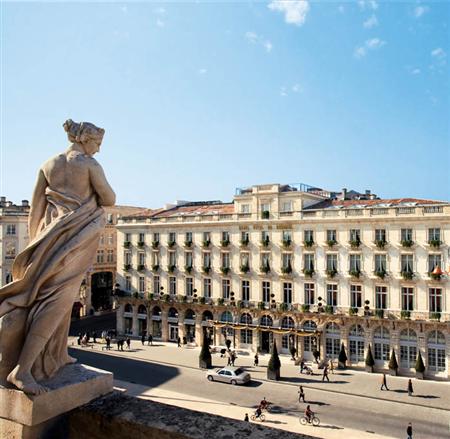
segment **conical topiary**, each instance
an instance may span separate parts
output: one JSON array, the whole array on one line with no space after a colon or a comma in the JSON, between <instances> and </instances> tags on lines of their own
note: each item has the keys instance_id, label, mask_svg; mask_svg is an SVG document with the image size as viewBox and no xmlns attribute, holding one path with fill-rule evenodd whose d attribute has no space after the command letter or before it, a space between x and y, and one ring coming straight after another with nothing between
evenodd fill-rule
<instances>
[{"instance_id":1,"label":"conical topiary","mask_svg":"<svg viewBox=\"0 0 450 439\"><path fill-rule=\"evenodd\" d=\"M199 367L205 369L211 368L212 364L212 359L211 354L209 348L209 342L208 338L206 334L206 330L204 328L203 333L203 342L199 357Z\"/></svg>"},{"instance_id":2,"label":"conical topiary","mask_svg":"<svg viewBox=\"0 0 450 439\"><path fill-rule=\"evenodd\" d=\"M280 376L280 372L281 364L278 354L276 344L277 343L273 342L271 353L271 356L268 364L267 371L267 378L273 380L279 380Z\"/></svg>"},{"instance_id":3,"label":"conical topiary","mask_svg":"<svg viewBox=\"0 0 450 439\"><path fill-rule=\"evenodd\" d=\"M419 350L417 357L415 368L416 372L423 373L424 373L425 369L425 368L422 357L420 352Z\"/></svg>"},{"instance_id":4,"label":"conical topiary","mask_svg":"<svg viewBox=\"0 0 450 439\"><path fill-rule=\"evenodd\" d=\"M339 366L341 367L345 367L346 365L347 357L345 349L344 343L341 343L341 347L340 352L338 358Z\"/></svg>"},{"instance_id":5,"label":"conical topiary","mask_svg":"<svg viewBox=\"0 0 450 439\"><path fill-rule=\"evenodd\" d=\"M373 367L375 364L371 349L371 345L369 343L367 354L365 360L366 367L372 369L373 372Z\"/></svg>"},{"instance_id":6,"label":"conical topiary","mask_svg":"<svg viewBox=\"0 0 450 439\"><path fill-rule=\"evenodd\" d=\"M395 352L393 348L392 350L392 353L390 358L389 363L388 365L389 369L397 370L398 368L398 364L396 358Z\"/></svg>"}]
</instances>

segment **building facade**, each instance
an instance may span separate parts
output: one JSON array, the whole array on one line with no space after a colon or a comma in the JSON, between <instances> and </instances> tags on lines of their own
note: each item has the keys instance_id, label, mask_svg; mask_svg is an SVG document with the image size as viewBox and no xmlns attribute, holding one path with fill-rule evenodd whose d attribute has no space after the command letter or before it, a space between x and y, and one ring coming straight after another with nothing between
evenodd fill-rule
<instances>
[{"instance_id":1,"label":"building facade","mask_svg":"<svg viewBox=\"0 0 450 439\"><path fill-rule=\"evenodd\" d=\"M331 193L304 185L273 185L255 186L237 191L232 203L210 202L180 203L150 213L125 216L118 222L117 281L123 296L119 298L118 331L138 336L144 331L164 340L175 340L179 337L201 343L202 328L207 327L217 344L223 344L228 337L237 347L268 351L274 339L285 354L293 345L304 359L309 359L316 348L323 358L336 358L343 342L351 366L363 366L370 345L378 369L386 368L393 350L403 374L413 373L418 352L422 356L428 376L449 379L450 335L450 281L444 270L450 263L450 202L413 199L379 199L368 191L364 195L353 192Z\"/></svg>"},{"instance_id":2,"label":"building facade","mask_svg":"<svg viewBox=\"0 0 450 439\"><path fill-rule=\"evenodd\" d=\"M21 205L16 205L4 197L0 197L0 286L3 286L12 281L12 265L16 255L22 251L27 245L29 240L28 231L28 224L29 204L27 200L23 200Z\"/></svg>"}]
</instances>

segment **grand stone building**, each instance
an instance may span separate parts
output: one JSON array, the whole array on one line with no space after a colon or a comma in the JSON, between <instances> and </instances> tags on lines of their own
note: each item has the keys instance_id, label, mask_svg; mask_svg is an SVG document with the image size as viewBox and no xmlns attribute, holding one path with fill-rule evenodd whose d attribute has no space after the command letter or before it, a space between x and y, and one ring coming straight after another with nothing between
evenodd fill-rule
<instances>
[{"instance_id":1,"label":"grand stone building","mask_svg":"<svg viewBox=\"0 0 450 439\"><path fill-rule=\"evenodd\" d=\"M12 281L12 266L15 256L25 248L29 241L28 230L28 216L30 207L27 200L23 200L19 206L2 196L0 199L0 287Z\"/></svg>"},{"instance_id":2,"label":"grand stone building","mask_svg":"<svg viewBox=\"0 0 450 439\"><path fill-rule=\"evenodd\" d=\"M413 199L380 199L368 191L362 194L351 191L332 193L304 185L287 185L271 184L237 190L232 203L212 202L181 202L156 211L123 217L118 224L118 281L122 295L119 300L118 331L138 336L146 331L163 340L175 340L180 337L200 344L203 326L210 331L216 344L223 344L228 337L236 347L268 351L273 339L285 354L293 344L304 358L309 359L316 347L323 357L336 358L343 342L350 364L362 367L370 344L378 369L386 368L392 350L396 353L401 373L412 373L419 351L424 359L428 376L448 379L450 350L450 282L445 270L450 260L450 202Z\"/></svg>"}]
</instances>

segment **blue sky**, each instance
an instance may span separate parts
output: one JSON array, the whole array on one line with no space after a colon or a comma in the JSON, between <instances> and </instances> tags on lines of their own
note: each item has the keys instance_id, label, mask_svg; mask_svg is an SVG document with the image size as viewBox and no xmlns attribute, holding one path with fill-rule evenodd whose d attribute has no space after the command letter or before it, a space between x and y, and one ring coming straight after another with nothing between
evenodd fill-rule
<instances>
[{"instance_id":1,"label":"blue sky","mask_svg":"<svg viewBox=\"0 0 450 439\"><path fill-rule=\"evenodd\" d=\"M345 187L362 191L368 189L384 197L413 197L450 200L449 2L379 2L366 0L357 2L322 2L294 1L240 2L24 3L2 3L1 193L14 201L30 198L38 166L51 156L65 149L68 143L62 127L63 120L89 121L107 129L101 152L97 157L118 195L118 203L155 208L173 200L232 199L235 187L274 182L287 183L303 182L335 191Z\"/></svg>"}]
</instances>

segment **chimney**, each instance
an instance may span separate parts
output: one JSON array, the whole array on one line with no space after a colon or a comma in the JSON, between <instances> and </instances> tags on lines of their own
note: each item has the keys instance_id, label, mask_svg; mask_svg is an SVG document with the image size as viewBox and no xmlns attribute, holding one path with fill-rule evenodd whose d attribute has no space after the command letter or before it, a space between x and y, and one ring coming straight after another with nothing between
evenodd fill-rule
<instances>
[{"instance_id":1,"label":"chimney","mask_svg":"<svg viewBox=\"0 0 450 439\"><path fill-rule=\"evenodd\" d=\"M28 207L29 205L29 204L28 200L22 200L22 207Z\"/></svg>"},{"instance_id":2,"label":"chimney","mask_svg":"<svg viewBox=\"0 0 450 439\"><path fill-rule=\"evenodd\" d=\"M0 198L0 204L3 205L4 205L6 201L6 197L2 196Z\"/></svg>"},{"instance_id":3,"label":"chimney","mask_svg":"<svg viewBox=\"0 0 450 439\"><path fill-rule=\"evenodd\" d=\"M368 198L370 196L371 192L371 190L365 190L365 194Z\"/></svg>"},{"instance_id":4,"label":"chimney","mask_svg":"<svg viewBox=\"0 0 450 439\"><path fill-rule=\"evenodd\" d=\"M346 200L347 198L347 188L343 188L342 191L342 200Z\"/></svg>"}]
</instances>

